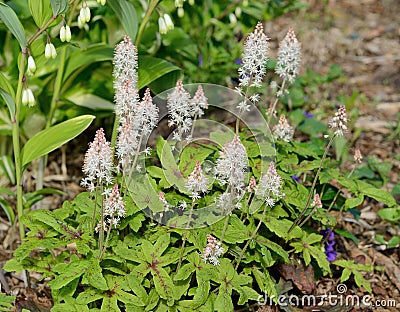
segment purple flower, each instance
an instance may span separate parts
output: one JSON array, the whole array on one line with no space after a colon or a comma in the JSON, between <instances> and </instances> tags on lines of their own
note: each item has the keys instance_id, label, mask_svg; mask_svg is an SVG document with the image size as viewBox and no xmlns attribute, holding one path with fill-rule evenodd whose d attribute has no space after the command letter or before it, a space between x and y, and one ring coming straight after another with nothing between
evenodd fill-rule
<instances>
[{"instance_id":1,"label":"purple flower","mask_svg":"<svg viewBox=\"0 0 400 312\"><path fill-rule=\"evenodd\" d=\"M314 116L312 113L306 112L304 110L303 115L307 118L313 118Z\"/></svg>"},{"instance_id":2,"label":"purple flower","mask_svg":"<svg viewBox=\"0 0 400 312\"><path fill-rule=\"evenodd\" d=\"M329 228L325 229L327 230L321 230L320 232L324 237L325 239L327 236L327 239L325 243L325 253L327 257L327 260L330 262L334 261L336 258L337 254L334 249L335 242L334 239L334 232Z\"/></svg>"},{"instance_id":3,"label":"purple flower","mask_svg":"<svg viewBox=\"0 0 400 312\"><path fill-rule=\"evenodd\" d=\"M241 59L240 58L236 58L234 61L234 63L239 65L243 65L243 63Z\"/></svg>"},{"instance_id":4,"label":"purple flower","mask_svg":"<svg viewBox=\"0 0 400 312\"><path fill-rule=\"evenodd\" d=\"M203 54L200 53L198 56L198 65L199 67L203 67Z\"/></svg>"},{"instance_id":5,"label":"purple flower","mask_svg":"<svg viewBox=\"0 0 400 312\"><path fill-rule=\"evenodd\" d=\"M298 176L294 175L291 176L291 177L294 181L299 182L300 182L300 178Z\"/></svg>"}]
</instances>

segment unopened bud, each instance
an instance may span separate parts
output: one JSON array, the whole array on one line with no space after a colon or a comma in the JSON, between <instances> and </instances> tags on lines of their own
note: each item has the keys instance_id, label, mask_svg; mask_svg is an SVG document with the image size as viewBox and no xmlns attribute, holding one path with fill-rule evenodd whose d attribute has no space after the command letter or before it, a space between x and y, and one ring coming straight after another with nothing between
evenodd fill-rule
<instances>
[{"instance_id":1,"label":"unopened bud","mask_svg":"<svg viewBox=\"0 0 400 312\"><path fill-rule=\"evenodd\" d=\"M240 7L236 7L235 12L236 17L238 18L242 17L241 16L242 11Z\"/></svg>"},{"instance_id":2,"label":"unopened bud","mask_svg":"<svg viewBox=\"0 0 400 312\"><path fill-rule=\"evenodd\" d=\"M195 0L189 0L189 5L193 6L195 4Z\"/></svg>"},{"instance_id":3,"label":"unopened bud","mask_svg":"<svg viewBox=\"0 0 400 312\"><path fill-rule=\"evenodd\" d=\"M60 31L60 38L61 42L67 41L66 40L66 31L65 26L61 26Z\"/></svg>"},{"instance_id":4,"label":"unopened bud","mask_svg":"<svg viewBox=\"0 0 400 312\"><path fill-rule=\"evenodd\" d=\"M28 74L34 74L36 70L36 65L34 60L32 56L30 55L28 58Z\"/></svg>"},{"instance_id":5,"label":"unopened bud","mask_svg":"<svg viewBox=\"0 0 400 312\"><path fill-rule=\"evenodd\" d=\"M22 103L23 105L27 105L29 100L29 97L27 89L24 89L22 95Z\"/></svg>"},{"instance_id":6,"label":"unopened bud","mask_svg":"<svg viewBox=\"0 0 400 312\"><path fill-rule=\"evenodd\" d=\"M182 18L184 15L184 11L183 7L178 7L177 13L178 15L178 17Z\"/></svg>"},{"instance_id":7,"label":"unopened bud","mask_svg":"<svg viewBox=\"0 0 400 312\"><path fill-rule=\"evenodd\" d=\"M165 22L164 18L160 16L158 20L159 29L159 33L162 34L166 34L168 30Z\"/></svg>"},{"instance_id":8,"label":"unopened bud","mask_svg":"<svg viewBox=\"0 0 400 312\"><path fill-rule=\"evenodd\" d=\"M57 54L56 50L53 44L51 43L47 43L45 47L45 55L46 59L52 58L55 59L57 55Z\"/></svg>"},{"instance_id":9,"label":"unopened bud","mask_svg":"<svg viewBox=\"0 0 400 312\"><path fill-rule=\"evenodd\" d=\"M229 15L230 25L233 26L237 23L237 19L235 14L231 13Z\"/></svg>"},{"instance_id":10,"label":"unopened bud","mask_svg":"<svg viewBox=\"0 0 400 312\"><path fill-rule=\"evenodd\" d=\"M103 7L106 3L106 0L97 0L97 3L100 3Z\"/></svg>"},{"instance_id":11,"label":"unopened bud","mask_svg":"<svg viewBox=\"0 0 400 312\"><path fill-rule=\"evenodd\" d=\"M167 30L169 31L174 29L174 24L171 18L168 14L164 14L164 19L166 26Z\"/></svg>"},{"instance_id":12,"label":"unopened bud","mask_svg":"<svg viewBox=\"0 0 400 312\"><path fill-rule=\"evenodd\" d=\"M67 24L65 27L65 40L66 42L70 42L71 40L71 31L69 26Z\"/></svg>"},{"instance_id":13,"label":"unopened bud","mask_svg":"<svg viewBox=\"0 0 400 312\"><path fill-rule=\"evenodd\" d=\"M36 102L35 103L35 98L31 89L28 88L26 91L27 91L28 100L27 103L29 107L33 107L34 106Z\"/></svg>"},{"instance_id":14,"label":"unopened bud","mask_svg":"<svg viewBox=\"0 0 400 312\"><path fill-rule=\"evenodd\" d=\"M91 15L90 9L87 5L85 8L85 21L88 22L90 21Z\"/></svg>"}]
</instances>

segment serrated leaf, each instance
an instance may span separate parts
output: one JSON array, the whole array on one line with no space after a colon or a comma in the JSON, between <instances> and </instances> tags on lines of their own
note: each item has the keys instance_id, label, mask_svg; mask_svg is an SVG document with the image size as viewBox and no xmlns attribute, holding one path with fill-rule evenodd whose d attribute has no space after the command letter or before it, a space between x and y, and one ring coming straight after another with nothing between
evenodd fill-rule
<instances>
[{"instance_id":1,"label":"serrated leaf","mask_svg":"<svg viewBox=\"0 0 400 312\"><path fill-rule=\"evenodd\" d=\"M138 297L134 295L124 291L121 289L117 289L116 292L116 296L118 300L126 304L133 305L138 307L141 306L145 306L145 303Z\"/></svg>"},{"instance_id":2,"label":"serrated leaf","mask_svg":"<svg viewBox=\"0 0 400 312\"><path fill-rule=\"evenodd\" d=\"M158 237L156 242L154 245L154 255L158 257L161 256L168 247L170 243L170 234L167 232L162 232L160 236Z\"/></svg>"},{"instance_id":3,"label":"serrated leaf","mask_svg":"<svg viewBox=\"0 0 400 312\"><path fill-rule=\"evenodd\" d=\"M89 288L87 289L86 289L78 295L77 300L78 303L82 304L87 305L87 304L100 299L106 296L107 296L107 294L103 292L101 292L97 289Z\"/></svg>"},{"instance_id":4,"label":"serrated leaf","mask_svg":"<svg viewBox=\"0 0 400 312\"><path fill-rule=\"evenodd\" d=\"M50 282L49 283L52 289L60 289L68 284L75 279L83 275L90 264L90 262L86 260L82 259L78 260L73 262L71 262L68 264L63 268L63 272L59 275L55 277L55 279Z\"/></svg>"},{"instance_id":5,"label":"serrated leaf","mask_svg":"<svg viewBox=\"0 0 400 312\"><path fill-rule=\"evenodd\" d=\"M19 273L23 271L24 270L24 266L22 265L20 261L19 261L15 258L8 260L5 264L2 269L3 269L8 272L17 272Z\"/></svg>"},{"instance_id":6,"label":"serrated leaf","mask_svg":"<svg viewBox=\"0 0 400 312\"><path fill-rule=\"evenodd\" d=\"M85 130L91 123L95 117L91 115L84 115L71 119L51 127L40 132L27 141L21 151L22 166L28 165L31 161L49 153L77 136Z\"/></svg>"},{"instance_id":7,"label":"serrated leaf","mask_svg":"<svg viewBox=\"0 0 400 312\"><path fill-rule=\"evenodd\" d=\"M330 272L330 265L328 261L327 262L326 254L318 247L312 246L308 246L308 250L309 250L311 255L316 259L319 266L325 270L325 271Z\"/></svg>"},{"instance_id":8,"label":"serrated leaf","mask_svg":"<svg viewBox=\"0 0 400 312\"><path fill-rule=\"evenodd\" d=\"M158 266L157 267L152 269L151 272L152 275L155 288L160 297L167 300L171 300L174 299L174 290L173 292L174 285L171 278L167 272L162 267Z\"/></svg>"},{"instance_id":9,"label":"serrated leaf","mask_svg":"<svg viewBox=\"0 0 400 312\"><path fill-rule=\"evenodd\" d=\"M372 292L371 286L369 281L365 279L361 273L355 270L353 270L354 277L355 283L356 281L357 286L361 287L361 286L365 288L369 293L373 293Z\"/></svg>"},{"instance_id":10,"label":"serrated leaf","mask_svg":"<svg viewBox=\"0 0 400 312\"><path fill-rule=\"evenodd\" d=\"M174 277L174 281L186 280L194 271L195 273L195 268L193 264L192 263L189 263L185 264L179 269L177 273Z\"/></svg>"},{"instance_id":11,"label":"serrated leaf","mask_svg":"<svg viewBox=\"0 0 400 312\"><path fill-rule=\"evenodd\" d=\"M186 182L181 173L172 152L170 145L160 136L157 141L156 145L157 149L157 153L163 167L164 174L168 182L178 187L179 191L183 193L188 193L186 186Z\"/></svg>"},{"instance_id":12,"label":"serrated leaf","mask_svg":"<svg viewBox=\"0 0 400 312\"><path fill-rule=\"evenodd\" d=\"M267 239L263 239L259 241L260 246L262 244L264 245L277 254L282 258L285 263L289 263L290 261L288 254L280 245Z\"/></svg>"},{"instance_id":13,"label":"serrated leaf","mask_svg":"<svg viewBox=\"0 0 400 312\"><path fill-rule=\"evenodd\" d=\"M99 289L104 291L108 289L107 283L102 273L102 268L100 267L99 260L98 258L92 258L90 262L90 264L85 272L84 276L92 287Z\"/></svg>"},{"instance_id":14,"label":"serrated leaf","mask_svg":"<svg viewBox=\"0 0 400 312\"><path fill-rule=\"evenodd\" d=\"M202 148L197 148L190 146L186 146L183 150L179 158L180 158L179 165L179 169L181 172L183 176L188 176L193 170L197 161L203 162L213 151L213 150L201 147Z\"/></svg>"},{"instance_id":15,"label":"serrated leaf","mask_svg":"<svg viewBox=\"0 0 400 312\"><path fill-rule=\"evenodd\" d=\"M137 278L137 277L131 274L130 274L128 275L127 276L127 281L129 286L134 293L144 302L148 302L149 298L149 297L146 290L142 285L141 283Z\"/></svg>"},{"instance_id":16,"label":"serrated leaf","mask_svg":"<svg viewBox=\"0 0 400 312\"><path fill-rule=\"evenodd\" d=\"M127 35L129 35L133 43L135 41L138 29L138 21L137 14L135 8L133 4L125 0L108 0L107 3L117 15Z\"/></svg>"},{"instance_id":17,"label":"serrated leaf","mask_svg":"<svg viewBox=\"0 0 400 312\"><path fill-rule=\"evenodd\" d=\"M0 18L15 37L19 43L21 47L21 49L25 49L26 48L28 44L25 36L23 27L16 14L9 6L2 2L0 2Z\"/></svg>"},{"instance_id":18,"label":"serrated leaf","mask_svg":"<svg viewBox=\"0 0 400 312\"><path fill-rule=\"evenodd\" d=\"M390 207L395 205L397 203L392 195L392 194L384 190L378 189L371 187L369 188L364 188L360 189L360 193L361 192L365 195L374 199L380 202L384 203Z\"/></svg>"},{"instance_id":19,"label":"serrated leaf","mask_svg":"<svg viewBox=\"0 0 400 312\"><path fill-rule=\"evenodd\" d=\"M344 268L342 272L341 279L340 277L340 282L344 282L348 280L351 274L351 270L347 268Z\"/></svg>"},{"instance_id":20,"label":"serrated leaf","mask_svg":"<svg viewBox=\"0 0 400 312\"><path fill-rule=\"evenodd\" d=\"M231 291L227 288L226 283L222 283L219 288L217 297L215 301L214 306L215 311L222 311L220 312L232 311L235 309L234 308L231 295Z\"/></svg>"}]
</instances>

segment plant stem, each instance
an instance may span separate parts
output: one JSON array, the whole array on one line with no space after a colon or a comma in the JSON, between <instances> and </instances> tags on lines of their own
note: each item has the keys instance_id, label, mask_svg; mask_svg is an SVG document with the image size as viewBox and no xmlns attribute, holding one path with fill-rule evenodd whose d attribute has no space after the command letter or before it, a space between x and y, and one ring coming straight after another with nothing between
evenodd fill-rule
<instances>
[{"instance_id":1,"label":"plant stem","mask_svg":"<svg viewBox=\"0 0 400 312\"><path fill-rule=\"evenodd\" d=\"M185 243L186 245L187 235L187 231L185 231L183 234L183 238L182 245L181 249L180 256L177 268L177 272L180 269L182 261L184 251ZM192 199L192 203L191 208L189 214L188 221L186 226L186 230L189 228L187 227L189 227L193 212L195 203L195 201L196 200Z\"/></svg>"},{"instance_id":2,"label":"plant stem","mask_svg":"<svg viewBox=\"0 0 400 312\"><path fill-rule=\"evenodd\" d=\"M318 178L329 150L335 136L336 135L332 135L326 147L317 172L314 178L305 207L303 209L300 214L293 223L291 227L289 228L288 233L292 232L291 231L298 223L304 215L309 207ZM305 221L306 221L310 218L312 214L310 213L307 217ZM304 223L305 222L301 223L304 224Z\"/></svg>"},{"instance_id":3,"label":"plant stem","mask_svg":"<svg viewBox=\"0 0 400 312\"><path fill-rule=\"evenodd\" d=\"M273 104L273 105L268 113L268 123L269 123L272 117L276 107L277 103L279 99L279 97L277 96ZM285 86L286 80L286 78L285 78L282 83L281 87L280 88L281 91L283 92Z\"/></svg>"},{"instance_id":4,"label":"plant stem","mask_svg":"<svg viewBox=\"0 0 400 312\"><path fill-rule=\"evenodd\" d=\"M255 230L252 234L250 238L246 243L241 252L239 256L239 258L235 267L235 270L237 270L241 261L242 257L243 257L246 250L251 242L255 237L261 225L264 221L266 214L267 209L267 205L265 205L261 218Z\"/></svg>"},{"instance_id":5,"label":"plant stem","mask_svg":"<svg viewBox=\"0 0 400 312\"><path fill-rule=\"evenodd\" d=\"M104 225L104 201L103 188L103 184L101 184L100 187L101 204L101 208L100 213L101 214L100 223L99 242L99 258L101 257L104 240L104 230L105 232Z\"/></svg>"},{"instance_id":6,"label":"plant stem","mask_svg":"<svg viewBox=\"0 0 400 312\"><path fill-rule=\"evenodd\" d=\"M23 50L20 60L19 67L19 74L17 90L15 100L15 116L11 116L12 124L12 135L14 154L14 158L16 174L17 200L17 208L20 238L21 242L25 236L25 232L24 227L21 221L21 218L23 214L23 201L22 178L23 170L21 162L20 147L20 130L19 123L22 94L23 85L25 68L26 60L26 50Z\"/></svg>"},{"instance_id":7,"label":"plant stem","mask_svg":"<svg viewBox=\"0 0 400 312\"><path fill-rule=\"evenodd\" d=\"M145 28L154 10L158 4L160 0L151 0L148 7L145 15L139 28L137 36L135 42L136 47L138 47Z\"/></svg>"}]
</instances>

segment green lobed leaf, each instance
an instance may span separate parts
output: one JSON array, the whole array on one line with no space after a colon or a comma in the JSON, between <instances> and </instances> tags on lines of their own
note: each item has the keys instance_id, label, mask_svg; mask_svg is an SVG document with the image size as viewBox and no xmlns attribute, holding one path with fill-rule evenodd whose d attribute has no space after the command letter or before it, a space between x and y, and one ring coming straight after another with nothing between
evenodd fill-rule
<instances>
[{"instance_id":1,"label":"green lobed leaf","mask_svg":"<svg viewBox=\"0 0 400 312\"><path fill-rule=\"evenodd\" d=\"M21 47L21 49L25 49L26 48L28 44L25 36L23 27L16 14L13 9L12 10L9 6L2 2L0 2L0 18L4 23L13 35L15 36Z\"/></svg>"},{"instance_id":2,"label":"green lobed leaf","mask_svg":"<svg viewBox=\"0 0 400 312\"><path fill-rule=\"evenodd\" d=\"M50 2L50 0L28 0L29 7L33 18L37 26L40 27L44 26L47 21L52 17L52 12Z\"/></svg>"},{"instance_id":3,"label":"green lobed leaf","mask_svg":"<svg viewBox=\"0 0 400 312\"><path fill-rule=\"evenodd\" d=\"M392 208L388 208L380 209L378 212L379 217L383 219L391 222L395 222L399 220L400 220L400 206L398 207Z\"/></svg>"},{"instance_id":4,"label":"green lobed leaf","mask_svg":"<svg viewBox=\"0 0 400 312\"><path fill-rule=\"evenodd\" d=\"M79 259L66 265L65 266L63 262L61 265L63 265L62 272L60 275L56 276L56 278L50 282L49 283L50 287L53 289L60 289L64 287L75 279L79 277L84 274L90 263L89 261L83 259ZM57 269L57 266L61 266L59 264L55 266L55 269Z\"/></svg>"},{"instance_id":5,"label":"green lobed leaf","mask_svg":"<svg viewBox=\"0 0 400 312\"><path fill-rule=\"evenodd\" d=\"M174 290L173 292L174 285L172 280L170 276L166 271L165 269L159 266L156 266L158 267L152 268L151 273L153 277L153 280L155 288L160 297L167 300L173 300L174 298Z\"/></svg>"},{"instance_id":6,"label":"green lobed leaf","mask_svg":"<svg viewBox=\"0 0 400 312\"><path fill-rule=\"evenodd\" d=\"M91 123L95 117L91 115L84 115L66 121L41 131L26 142L21 152L22 166L28 165L31 161L49 153L74 138L85 130Z\"/></svg>"},{"instance_id":7,"label":"green lobed leaf","mask_svg":"<svg viewBox=\"0 0 400 312\"><path fill-rule=\"evenodd\" d=\"M84 276L92 287L96 288L103 291L108 289L107 283L103 276L102 272L102 268L100 266L99 259L97 258L92 258L90 262L90 264L85 272Z\"/></svg>"},{"instance_id":8,"label":"green lobed leaf","mask_svg":"<svg viewBox=\"0 0 400 312\"><path fill-rule=\"evenodd\" d=\"M135 8L133 4L125 0L108 0L107 3L117 15L127 35L131 38L132 42L135 41L138 29L138 19L137 14Z\"/></svg>"},{"instance_id":9,"label":"green lobed leaf","mask_svg":"<svg viewBox=\"0 0 400 312\"><path fill-rule=\"evenodd\" d=\"M396 202L393 196L388 192L387 191L371 187L369 188L363 188L359 191L361 192L365 195L374 199L380 202L384 203L390 207L395 205L397 203Z\"/></svg>"},{"instance_id":10,"label":"green lobed leaf","mask_svg":"<svg viewBox=\"0 0 400 312\"><path fill-rule=\"evenodd\" d=\"M170 145L160 136L157 141L156 146L157 150L157 154L160 160L164 170L164 174L168 182L178 187L179 191L183 193L188 193L186 186L186 182L181 173L172 152Z\"/></svg>"}]
</instances>

